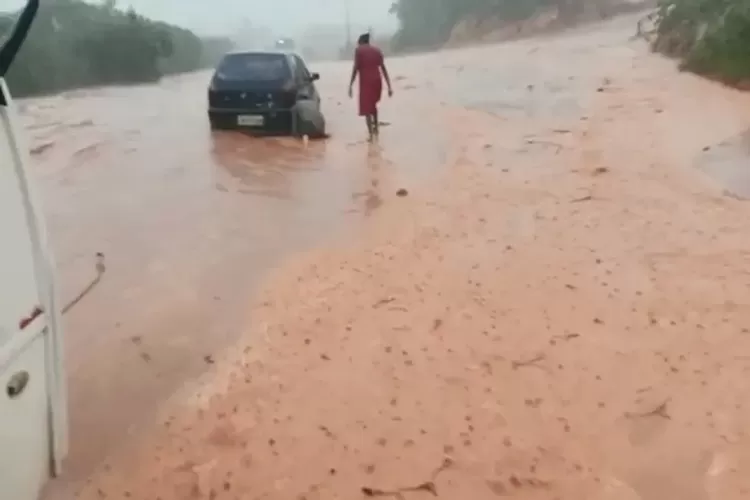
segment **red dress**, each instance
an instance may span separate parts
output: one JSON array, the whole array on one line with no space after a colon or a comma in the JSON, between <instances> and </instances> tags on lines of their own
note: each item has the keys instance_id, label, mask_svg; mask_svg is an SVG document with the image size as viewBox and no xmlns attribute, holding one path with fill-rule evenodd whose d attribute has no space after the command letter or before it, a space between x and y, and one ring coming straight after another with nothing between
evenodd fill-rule
<instances>
[{"instance_id":1,"label":"red dress","mask_svg":"<svg viewBox=\"0 0 750 500\"><path fill-rule=\"evenodd\" d=\"M358 72L359 78L359 116L374 115L377 111L377 105L381 98L382 90L382 79L380 69L383 63L383 55L379 48L369 45L360 45L355 52L355 66Z\"/></svg>"}]
</instances>

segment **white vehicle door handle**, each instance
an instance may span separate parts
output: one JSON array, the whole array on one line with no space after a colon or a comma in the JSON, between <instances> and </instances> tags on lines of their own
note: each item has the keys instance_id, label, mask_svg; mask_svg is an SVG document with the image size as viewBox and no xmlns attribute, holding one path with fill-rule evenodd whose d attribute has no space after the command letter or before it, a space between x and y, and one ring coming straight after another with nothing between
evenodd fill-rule
<instances>
[{"instance_id":1,"label":"white vehicle door handle","mask_svg":"<svg viewBox=\"0 0 750 500\"><path fill-rule=\"evenodd\" d=\"M20 371L11 376L6 386L6 394L10 399L14 399L18 397L23 393L27 386L30 379L29 373L25 371Z\"/></svg>"}]
</instances>

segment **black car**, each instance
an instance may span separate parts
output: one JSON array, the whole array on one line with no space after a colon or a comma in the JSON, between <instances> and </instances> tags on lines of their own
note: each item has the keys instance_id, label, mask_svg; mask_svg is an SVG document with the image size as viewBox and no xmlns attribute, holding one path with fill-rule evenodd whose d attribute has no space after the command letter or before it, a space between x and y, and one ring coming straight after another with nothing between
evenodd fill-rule
<instances>
[{"instance_id":1,"label":"black car","mask_svg":"<svg viewBox=\"0 0 750 500\"><path fill-rule=\"evenodd\" d=\"M300 56L292 52L270 51L266 52L240 52L227 54L218 65L211 81L208 93L208 114L212 129L243 128L266 132L287 134L294 133L297 123L297 109L302 107L320 112L320 97L314 83L320 76L316 73L311 73Z\"/></svg>"}]
</instances>

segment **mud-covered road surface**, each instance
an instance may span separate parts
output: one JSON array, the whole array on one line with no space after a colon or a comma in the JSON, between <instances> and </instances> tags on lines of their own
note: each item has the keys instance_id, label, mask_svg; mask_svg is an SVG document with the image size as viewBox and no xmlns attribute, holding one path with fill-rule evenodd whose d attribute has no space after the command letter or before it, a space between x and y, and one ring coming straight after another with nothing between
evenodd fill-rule
<instances>
[{"instance_id":1,"label":"mud-covered road surface","mask_svg":"<svg viewBox=\"0 0 750 500\"><path fill-rule=\"evenodd\" d=\"M384 105L381 144L370 146L345 94L347 65L319 64L332 139L307 146L287 139L256 140L235 134L210 135L204 117L205 75L186 76L157 86L90 91L25 103L64 286L71 294L86 277L92 252L105 252L111 270L104 285L70 314L66 325L71 396L72 446L68 477L52 487L59 492L77 485L80 499L265 499L402 498L680 500L741 499L749 493L750 300L748 296L750 219L737 162L748 163L741 147L726 146L750 127L750 98L681 73L633 39L633 17L553 37L390 60L397 95Z\"/></svg>"}]
</instances>

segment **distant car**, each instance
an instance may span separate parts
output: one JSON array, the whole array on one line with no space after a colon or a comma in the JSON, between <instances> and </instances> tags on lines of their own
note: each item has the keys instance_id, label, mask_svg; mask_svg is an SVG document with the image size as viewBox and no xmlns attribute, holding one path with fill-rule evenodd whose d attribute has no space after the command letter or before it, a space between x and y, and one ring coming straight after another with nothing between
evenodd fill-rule
<instances>
[{"instance_id":1,"label":"distant car","mask_svg":"<svg viewBox=\"0 0 750 500\"><path fill-rule=\"evenodd\" d=\"M310 72L300 56L292 52L265 51L261 52L236 52L225 55L218 65L212 78L208 92L208 115L212 129L242 128L277 134L296 133L298 111L302 104L308 117L311 110L320 114L320 98L314 82L320 79L319 74Z\"/></svg>"},{"instance_id":2,"label":"distant car","mask_svg":"<svg viewBox=\"0 0 750 500\"><path fill-rule=\"evenodd\" d=\"M280 38L275 43L275 48L278 50L292 51L296 49L296 45L294 41L290 38Z\"/></svg>"}]
</instances>

